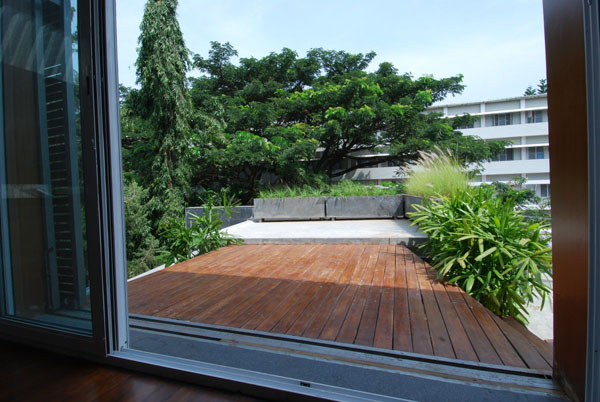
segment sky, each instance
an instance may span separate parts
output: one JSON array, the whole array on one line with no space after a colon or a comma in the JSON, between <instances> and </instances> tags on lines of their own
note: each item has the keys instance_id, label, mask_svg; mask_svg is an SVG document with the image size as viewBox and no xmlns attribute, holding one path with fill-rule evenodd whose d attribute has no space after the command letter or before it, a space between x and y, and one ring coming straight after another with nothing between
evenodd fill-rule
<instances>
[{"instance_id":1,"label":"sky","mask_svg":"<svg viewBox=\"0 0 600 402\"><path fill-rule=\"evenodd\" d=\"M440 103L457 103L520 96L529 85L536 86L540 78L545 78L545 59L542 0L361 0L179 0L178 17L186 45L191 52L207 57L211 41L230 42L242 57L261 57L286 47L296 51L301 57L310 49L319 47L356 53L377 52L368 70L374 71L381 62L391 62L402 73L409 72L415 77L429 74L439 79L463 73L466 87L462 95L447 98ZM117 17L119 72L120 82L127 86L136 86L135 63L137 56L139 28L143 15L145 0L117 0Z\"/></svg>"}]
</instances>

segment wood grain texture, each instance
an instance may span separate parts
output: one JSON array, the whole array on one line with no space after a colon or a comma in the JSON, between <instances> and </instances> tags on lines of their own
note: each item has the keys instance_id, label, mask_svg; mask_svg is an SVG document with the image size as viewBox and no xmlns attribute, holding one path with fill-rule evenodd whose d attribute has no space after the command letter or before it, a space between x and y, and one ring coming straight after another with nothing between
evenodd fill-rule
<instances>
[{"instance_id":1,"label":"wood grain texture","mask_svg":"<svg viewBox=\"0 0 600 402\"><path fill-rule=\"evenodd\" d=\"M227 247L129 282L129 312L223 326L256 330L443 357L551 372L552 349L517 323L497 317L457 287L440 283L431 267L405 247L400 245L338 244L316 244L310 245L252 245Z\"/></svg>"},{"instance_id":2,"label":"wood grain texture","mask_svg":"<svg viewBox=\"0 0 600 402\"><path fill-rule=\"evenodd\" d=\"M0 374L3 383L0 389L0 401L74 401L142 401L146 402L189 401L215 401L248 402L260 400L242 395L165 379L92 363L81 360L6 342L0 342L0 351L2 359Z\"/></svg>"}]
</instances>

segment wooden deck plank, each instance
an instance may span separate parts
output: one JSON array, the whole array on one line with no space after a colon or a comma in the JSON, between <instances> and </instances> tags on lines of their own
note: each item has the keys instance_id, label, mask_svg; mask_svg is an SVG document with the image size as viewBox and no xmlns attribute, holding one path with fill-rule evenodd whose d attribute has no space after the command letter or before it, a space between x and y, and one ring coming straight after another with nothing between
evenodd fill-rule
<instances>
[{"instance_id":1,"label":"wooden deck plank","mask_svg":"<svg viewBox=\"0 0 600 402\"><path fill-rule=\"evenodd\" d=\"M334 248L330 245L326 245L321 254L323 258L317 259L316 263L308 276L301 281L297 287L291 291L285 299L278 305L276 309L255 327L255 329L264 331L280 332L284 330L282 328L290 318L286 320L285 317L291 309L297 311L300 307L304 308L306 304L298 305L303 299L306 303L310 302L309 297L313 295L316 290L315 283L324 281L322 280L331 272L326 268L329 263L329 259L335 252ZM285 321L279 326L278 331L274 329L281 320Z\"/></svg>"},{"instance_id":2,"label":"wooden deck plank","mask_svg":"<svg viewBox=\"0 0 600 402\"><path fill-rule=\"evenodd\" d=\"M199 278L194 278L186 288L184 285L184 290L180 291L176 290L177 296L173 298L178 302L162 310L159 314L163 316L178 319L192 319L196 313L214 305L216 299L220 298L222 294L227 294L230 289L248 280L247 274L251 271L253 264L260 266L264 262L270 257L271 253L277 253L276 249L270 248L261 249L257 247L257 252L252 253L249 258L254 262L236 262L236 260L229 260L220 265L215 266L209 265L198 268ZM203 292L200 298L199 291ZM239 268L241 267L246 268L246 270Z\"/></svg>"},{"instance_id":3,"label":"wooden deck plank","mask_svg":"<svg viewBox=\"0 0 600 402\"><path fill-rule=\"evenodd\" d=\"M140 314L156 314L176 303L182 298L196 295L198 286L202 286L202 281L213 281L214 277L203 276L202 273L209 273L212 268L218 265L223 273L227 270L227 263L237 261L241 265L255 254L260 252L260 248L256 247L249 249L246 256L242 247L232 246L230 255L220 253L213 256L200 256L160 271L154 274L143 277L129 283L128 289L130 309L135 309ZM149 280L152 285L152 297L147 297L148 293L146 285Z\"/></svg>"},{"instance_id":4,"label":"wooden deck plank","mask_svg":"<svg viewBox=\"0 0 600 402\"><path fill-rule=\"evenodd\" d=\"M314 299L320 299L328 282L334 281L339 277L339 273L336 268L339 263L339 259L335 259L332 264L331 259L325 266L321 268L321 272L316 279L305 282L309 284L306 289L301 293L297 293L292 306L270 331L278 333L287 333L297 318L307 307Z\"/></svg>"},{"instance_id":5,"label":"wooden deck plank","mask_svg":"<svg viewBox=\"0 0 600 402\"><path fill-rule=\"evenodd\" d=\"M323 314L322 307L322 303L328 296L334 285L339 281L344 274L343 266L349 267L346 258L348 258L346 251L352 252L352 248L344 248L340 250L340 258L336 259L329 268L331 271L331 275L323 283L319 283L316 292L309 302L301 312L293 317L293 321L286 331L286 334L298 336L302 334L307 326L312 322L316 314Z\"/></svg>"},{"instance_id":6,"label":"wooden deck plank","mask_svg":"<svg viewBox=\"0 0 600 402\"><path fill-rule=\"evenodd\" d=\"M362 277L352 301L351 305L348 311L345 319L336 338L336 341L344 343L354 343L358 330L364 308L366 303L370 285L373 279L377 262L379 255L380 246L375 246L369 250L369 259L365 269L365 273Z\"/></svg>"},{"instance_id":7,"label":"wooden deck plank","mask_svg":"<svg viewBox=\"0 0 600 402\"><path fill-rule=\"evenodd\" d=\"M390 349L393 349L394 311L394 294L395 272L395 245L388 245L385 254L385 272L383 282L383 288L381 294L381 298L378 317L377 316L375 334L373 344L374 347Z\"/></svg>"},{"instance_id":8,"label":"wooden deck plank","mask_svg":"<svg viewBox=\"0 0 600 402\"><path fill-rule=\"evenodd\" d=\"M368 272L366 268L370 257L370 251L374 246L365 246L356 264L354 274L349 283L344 289L337 302L334 309L329 316L319 336L320 339L329 340L335 340L340 330L356 293L360 286L362 279Z\"/></svg>"},{"instance_id":9,"label":"wooden deck plank","mask_svg":"<svg viewBox=\"0 0 600 402\"><path fill-rule=\"evenodd\" d=\"M553 352L552 345L546 342L539 338L529 331L521 324L511 317L503 317L502 320L510 325L518 331L533 345L534 345L539 354L540 354L549 365L553 365Z\"/></svg>"},{"instance_id":10,"label":"wooden deck plank","mask_svg":"<svg viewBox=\"0 0 600 402\"><path fill-rule=\"evenodd\" d=\"M406 263L405 256L409 251L403 246L397 245L395 248L396 253L395 260L396 269L394 283L394 311L393 348L396 350L400 350L409 352L413 352L408 299L408 287L406 277Z\"/></svg>"},{"instance_id":11,"label":"wooden deck plank","mask_svg":"<svg viewBox=\"0 0 600 402\"><path fill-rule=\"evenodd\" d=\"M379 251L372 282L369 288L366 302L358 329L356 338L354 343L369 346L373 346L374 339L380 305L381 295L383 288L386 265L386 256L387 246L381 246Z\"/></svg>"},{"instance_id":12,"label":"wooden deck plank","mask_svg":"<svg viewBox=\"0 0 600 402\"><path fill-rule=\"evenodd\" d=\"M255 294L259 294L266 293L280 282L276 277L279 272L285 269L286 265L285 261L290 261L297 257L303 250L302 249L284 248L282 252L269 257L269 259L261 266L254 265L251 278L243 281L237 287L228 289L227 294L223 294L213 305L194 315L190 320L197 320L214 324L228 311L235 310L244 305L244 302Z\"/></svg>"},{"instance_id":13,"label":"wooden deck plank","mask_svg":"<svg viewBox=\"0 0 600 402\"><path fill-rule=\"evenodd\" d=\"M432 288L430 279L421 260L415 257L414 261L417 278L427 319L429 326L429 334L435 355L450 358L456 357L449 334L444 321L442 315Z\"/></svg>"},{"instance_id":14,"label":"wooden deck plank","mask_svg":"<svg viewBox=\"0 0 600 402\"><path fill-rule=\"evenodd\" d=\"M335 307L340 295L355 274L357 269L356 264L365 248L363 247L352 247L346 259L339 259L345 261L345 267L337 283L328 283L326 286L330 289L325 298L320 299L316 299L311 303L310 310L304 310L310 312L310 316L306 315L306 322L302 324L302 317L299 317L294 324L299 330L298 332L288 331L289 334L301 335L308 338L317 338L321 332L331 313Z\"/></svg>"},{"instance_id":15,"label":"wooden deck plank","mask_svg":"<svg viewBox=\"0 0 600 402\"><path fill-rule=\"evenodd\" d=\"M460 293L463 297L459 298L455 298L453 304L472 346L477 354L479 361L487 363L501 365L502 361L490 341L486 336L473 313L464 300L464 296L470 297L459 288L455 286L447 286L446 289L447 293L451 294Z\"/></svg>"},{"instance_id":16,"label":"wooden deck plank","mask_svg":"<svg viewBox=\"0 0 600 402\"><path fill-rule=\"evenodd\" d=\"M457 358L464 360L478 360L477 354L473 348L464 327L454 306L447 294L445 286L430 276L433 291L437 301L443 318Z\"/></svg>"},{"instance_id":17,"label":"wooden deck plank","mask_svg":"<svg viewBox=\"0 0 600 402\"><path fill-rule=\"evenodd\" d=\"M464 298L477 320L477 321L494 347L498 355L501 359L504 365L515 367L526 368L527 366L520 357L498 326L497 326L492 317L492 313L477 301L466 294L462 294Z\"/></svg>"},{"instance_id":18,"label":"wooden deck plank","mask_svg":"<svg viewBox=\"0 0 600 402\"><path fill-rule=\"evenodd\" d=\"M239 312L239 314L226 323L220 324L221 325L236 327L242 327L259 312L267 311L272 304L282 300L287 294L299 284L298 280L287 279L282 281L273 289L270 292L257 295L244 311ZM297 275L302 278L308 273L311 267L310 261L313 259L313 253L318 251L318 246L314 245L306 248L302 257L295 261L287 268L290 272L290 275Z\"/></svg>"},{"instance_id":19,"label":"wooden deck plank","mask_svg":"<svg viewBox=\"0 0 600 402\"><path fill-rule=\"evenodd\" d=\"M405 254L407 286L408 288L408 297L409 313L411 328L411 336L413 343L413 352L418 353L433 355L434 352L430 336L429 326L419 286L415 264L415 258L414 254L409 253Z\"/></svg>"},{"instance_id":20,"label":"wooden deck plank","mask_svg":"<svg viewBox=\"0 0 600 402\"><path fill-rule=\"evenodd\" d=\"M302 285L302 281L298 280L288 281L290 286L278 288L277 290L268 295L265 295L269 303L265 305L263 309L257 309L254 314L240 327L246 329L256 329L263 321L273 317L278 312L280 312L284 309L280 306L289 299L294 292L295 289ZM300 272L300 275L305 278L310 275L310 272L317 270L321 261L307 256L306 264L306 269ZM324 246L320 245L313 251L321 256L324 252Z\"/></svg>"},{"instance_id":21,"label":"wooden deck plank","mask_svg":"<svg viewBox=\"0 0 600 402\"><path fill-rule=\"evenodd\" d=\"M280 280L276 279L272 281L263 279L262 281L266 286L260 289L255 289L250 296L245 301L237 303L234 307L225 306L221 312L215 312L217 318L213 321L215 325L230 326L236 327L244 323L251 316L253 311L258 308L262 300L264 303L269 301L271 295L277 287L282 287L291 281L287 280ZM286 258L281 261L277 272L284 272L289 269L294 270L301 269L304 262L304 258L310 258L310 253L313 247L307 247L305 248L297 248L286 255Z\"/></svg>"},{"instance_id":22,"label":"wooden deck plank","mask_svg":"<svg viewBox=\"0 0 600 402\"><path fill-rule=\"evenodd\" d=\"M550 373L552 361L551 347L524 328L495 316L479 303L455 286L446 286L438 282L431 267L402 245L355 245L321 244L317 245L247 245L227 247L129 282L129 308L131 313L152 315L239 328L253 329L410 352L540 370Z\"/></svg>"},{"instance_id":23,"label":"wooden deck plank","mask_svg":"<svg viewBox=\"0 0 600 402\"><path fill-rule=\"evenodd\" d=\"M178 314L175 318L195 321L199 321L208 316L233 300L243 296L261 281L260 280L264 277L268 278L268 273L273 271L273 265L278 257L283 257L285 253L286 248L279 248L270 253L266 253L255 255L256 259L246 265L244 272L242 267L237 267L237 270L242 272L226 272L223 276L223 271L215 270L211 273L219 275L225 281L225 285L220 289L203 289L207 292L202 297L202 302Z\"/></svg>"},{"instance_id":24,"label":"wooden deck plank","mask_svg":"<svg viewBox=\"0 0 600 402\"><path fill-rule=\"evenodd\" d=\"M520 332L513 328L508 324L502 321L502 319L492 314L492 317L498 326L503 332L519 355L529 368L533 369L550 371L552 368L535 349Z\"/></svg>"}]
</instances>

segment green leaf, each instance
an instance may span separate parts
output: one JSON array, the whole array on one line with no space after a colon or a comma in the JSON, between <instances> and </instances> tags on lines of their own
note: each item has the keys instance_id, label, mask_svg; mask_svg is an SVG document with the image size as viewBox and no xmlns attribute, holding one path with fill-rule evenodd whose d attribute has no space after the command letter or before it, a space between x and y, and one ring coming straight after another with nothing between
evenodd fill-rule
<instances>
[{"instance_id":1,"label":"green leaf","mask_svg":"<svg viewBox=\"0 0 600 402\"><path fill-rule=\"evenodd\" d=\"M476 256L475 261L480 261L484 258L491 254L497 250L497 247L491 247L491 248L482 253L477 257Z\"/></svg>"},{"instance_id":2,"label":"green leaf","mask_svg":"<svg viewBox=\"0 0 600 402\"><path fill-rule=\"evenodd\" d=\"M475 279L476 278L472 275L468 277L465 283L465 291L468 293L470 293L472 289Z\"/></svg>"}]
</instances>

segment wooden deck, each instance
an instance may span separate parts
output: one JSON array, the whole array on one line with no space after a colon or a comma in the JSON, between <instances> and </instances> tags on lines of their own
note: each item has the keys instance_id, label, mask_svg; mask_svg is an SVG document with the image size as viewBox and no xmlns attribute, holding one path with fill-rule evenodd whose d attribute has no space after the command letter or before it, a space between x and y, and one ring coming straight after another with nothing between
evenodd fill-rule
<instances>
[{"instance_id":1,"label":"wooden deck","mask_svg":"<svg viewBox=\"0 0 600 402\"><path fill-rule=\"evenodd\" d=\"M512 319L500 319L457 287L438 283L432 268L402 245L332 245L243 245L224 248L129 282L129 312L217 325L278 333L472 361L551 372L552 348Z\"/></svg>"}]
</instances>

